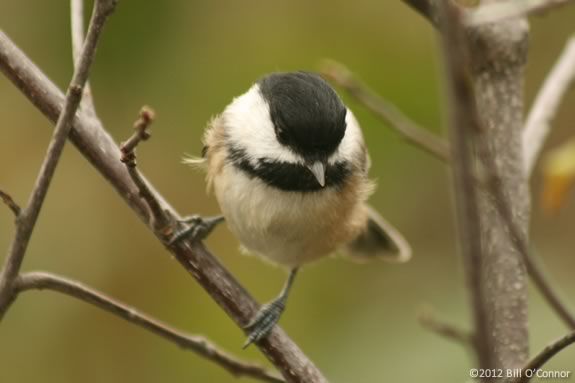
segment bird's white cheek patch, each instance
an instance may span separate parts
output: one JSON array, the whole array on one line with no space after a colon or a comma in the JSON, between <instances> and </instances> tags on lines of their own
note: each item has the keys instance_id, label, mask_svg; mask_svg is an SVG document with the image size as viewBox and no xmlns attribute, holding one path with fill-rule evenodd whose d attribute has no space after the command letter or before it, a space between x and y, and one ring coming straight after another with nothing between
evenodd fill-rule
<instances>
[{"instance_id":1,"label":"bird's white cheek patch","mask_svg":"<svg viewBox=\"0 0 575 383\"><path fill-rule=\"evenodd\" d=\"M303 163L302 159L292 151L279 143L276 137L274 127L270 117L269 106L263 98L258 87L257 83L249 89L246 93L234 99L231 104L223 111L223 116L227 137L232 145L236 145L247 153L251 160L263 158L271 158L278 161L296 163Z\"/></svg>"},{"instance_id":2,"label":"bird's white cheek patch","mask_svg":"<svg viewBox=\"0 0 575 383\"><path fill-rule=\"evenodd\" d=\"M362 157L364 150L364 140L362 132L358 122L357 121L351 110L347 109L346 120L346 129L345 134L337 150L329 159L329 163L333 163L345 161L350 161Z\"/></svg>"}]
</instances>

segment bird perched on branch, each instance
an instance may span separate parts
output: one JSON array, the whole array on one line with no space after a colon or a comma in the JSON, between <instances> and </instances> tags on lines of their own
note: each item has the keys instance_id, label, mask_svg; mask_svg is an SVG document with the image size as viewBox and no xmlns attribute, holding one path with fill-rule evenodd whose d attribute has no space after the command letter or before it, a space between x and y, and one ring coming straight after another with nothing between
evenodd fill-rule
<instances>
[{"instance_id":1,"label":"bird perched on branch","mask_svg":"<svg viewBox=\"0 0 575 383\"><path fill-rule=\"evenodd\" d=\"M201 159L188 159L184 162L205 166L208 188L213 189L226 222L246 250L290 269L290 275L280 295L273 301L263 306L247 327L248 337L245 346L258 341L268 334L283 312L290 289L300 266L340 250L359 260L388 259L397 262L407 261L411 255L411 250L404 237L365 202L374 189L374 183L367 178L370 162L363 136L357 121L332 88L318 75L305 72L269 74L258 81L245 93L232 101L223 112L212 120L205 131L203 155ZM186 221L189 225L174 237L173 241L190 234L196 237L205 236L221 219L204 219L194 217Z\"/></svg>"}]
</instances>

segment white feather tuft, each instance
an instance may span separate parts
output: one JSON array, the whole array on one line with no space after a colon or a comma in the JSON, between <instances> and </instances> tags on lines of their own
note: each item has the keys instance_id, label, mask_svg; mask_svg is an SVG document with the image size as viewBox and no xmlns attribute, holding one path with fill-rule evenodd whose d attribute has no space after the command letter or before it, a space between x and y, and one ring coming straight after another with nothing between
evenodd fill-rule
<instances>
[{"instance_id":1,"label":"white feather tuft","mask_svg":"<svg viewBox=\"0 0 575 383\"><path fill-rule=\"evenodd\" d=\"M185 154L185 155L182 159L182 163L191 166L195 168L199 168L204 169L207 165L207 159L205 158Z\"/></svg>"}]
</instances>

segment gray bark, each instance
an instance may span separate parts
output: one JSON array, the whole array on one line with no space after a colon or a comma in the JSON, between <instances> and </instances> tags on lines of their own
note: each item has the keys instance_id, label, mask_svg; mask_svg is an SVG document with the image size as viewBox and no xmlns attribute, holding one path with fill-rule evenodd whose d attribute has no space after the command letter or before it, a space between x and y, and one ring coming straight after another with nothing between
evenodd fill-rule
<instances>
[{"instance_id":1,"label":"gray bark","mask_svg":"<svg viewBox=\"0 0 575 383\"><path fill-rule=\"evenodd\" d=\"M527 52L528 25L526 19L516 19L480 27L471 32L473 73L477 106L484 131L483 136L490 148L501 183L500 187L504 195L513 219L513 223L527 239L530 208L528 187L522 164L521 136L524 118L523 83ZM490 343L495 349L491 351L494 368L520 368L528 358L528 329L527 274L521 255L513 243L503 218L491 194L484 189L479 193L480 221L483 254L482 269L483 285L489 332Z\"/></svg>"}]
</instances>

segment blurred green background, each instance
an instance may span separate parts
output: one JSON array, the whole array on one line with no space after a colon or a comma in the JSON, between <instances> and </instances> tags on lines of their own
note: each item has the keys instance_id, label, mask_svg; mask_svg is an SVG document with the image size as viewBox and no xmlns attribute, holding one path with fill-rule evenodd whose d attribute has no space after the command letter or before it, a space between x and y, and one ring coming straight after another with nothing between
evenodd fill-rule
<instances>
[{"instance_id":1,"label":"blurred green background","mask_svg":"<svg viewBox=\"0 0 575 383\"><path fill-rule=\"evenodd\" d=\"M168 200L183 213L215 214L219 210L213 197L205 195L204 175L180 164L183 153L198 154L201 149L200 136L207 120L264 73L280 70L315 70L323 58L333 58L346 64L371 86L427 128L441 135L441 70L435 33L421 18L400 2L365 0L345 1L182 1L123 1L109 22L99 48L91 79L98 111L108 130L119 142L128 136L141 104L150 104L158 112L152 139L139 149L139 165ZM426 303L450 321L466 327L469 318L466 291L455 247L447 168L437 160L409 144L342 93L363 126L373 160L372 175L380 185L371 202L405 233L415 249L413 261L404 265L356 265L337 258L323 260L306 268L296 283L281 325L332 381L361 383L391 381L465 382L472 361L467 351L422 329L415 316ZM240 350L245 336L181 267L171 258L93 168L69 144L65 152L37 226L23 269L47 270L78 279L192 333L202 333L239 357L267 363L256 349ZM0 382L184 382L233 382L237 380L216 365L91 306L51 292L30 292L20 297L0 326ZM51 125L4 77L0 75L0 186L23 205L28 197L51 133ZM71 75L68 1L0 0L0 27L63 89ZM575 200L572 196L557 216L545 216L537 206L541 177L536 175L533 181L534 212L532 232L550 274L575 308L574 250ZM575 31L575 7L563 8L532 20L531 48L526 83L526 98L529 103L563 46L567 36ZM237 241L223 225L207 240L208 245L259 301L268 301L278 292L286 276L285 271L239 253ZM531 344L535 352L566 330L533 289L530 310ZM558 115L548 146L554 146L574 134L575 94L571 92ZM0 249L6 249L13 233L12 217L7 208L0 207ZM575 371L575 347L555 358L547 367Z\"/></svg>"}]
</instances>

